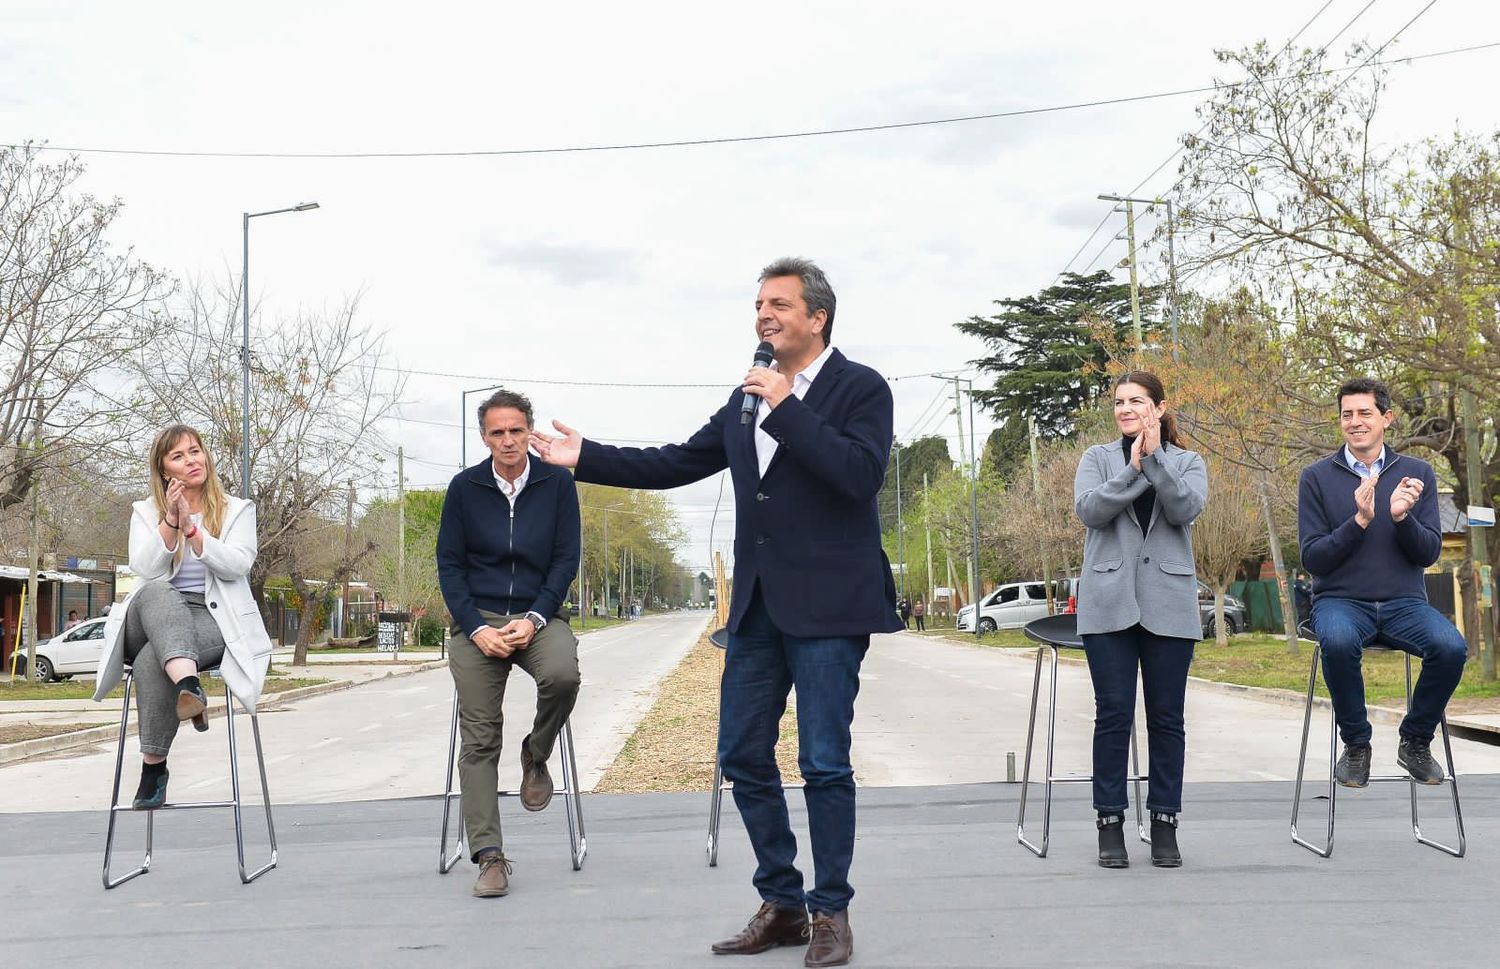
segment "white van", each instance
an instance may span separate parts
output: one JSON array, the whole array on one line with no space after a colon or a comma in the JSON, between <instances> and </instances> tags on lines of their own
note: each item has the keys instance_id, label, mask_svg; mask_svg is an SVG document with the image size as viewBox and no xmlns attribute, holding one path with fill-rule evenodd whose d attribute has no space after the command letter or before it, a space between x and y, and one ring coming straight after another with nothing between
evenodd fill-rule
<instances>
[{"instance_id":1,"label":"white van","mask_svg":"<svg viewBox=\"0 0 1500 969\"><path fill-rule=\"evenodd\" d=\"M1002 585L982 599L978 623L980 632L991 632L998 629L1019 628L1031 621L1048 615L1046 588L1043 582L1019 582ZM957 630L974 631L974 605L961 607L957 614ZM1059 603L1058 607L1060 612L1064 603Z\"/></svg>"}]
</instances>

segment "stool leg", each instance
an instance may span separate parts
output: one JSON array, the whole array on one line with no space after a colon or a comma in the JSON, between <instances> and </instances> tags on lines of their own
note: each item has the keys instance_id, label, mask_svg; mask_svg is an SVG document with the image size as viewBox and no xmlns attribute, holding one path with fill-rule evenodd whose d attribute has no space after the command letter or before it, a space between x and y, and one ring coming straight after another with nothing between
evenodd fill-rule
<instances>
[{"instance_id":1,"label":"stool leg","mask_svg":"<svg viewBox=\"0 0 1500 969\"><path fill-rule=\"evenodd\" d=\"M1048 840L1048 832L1045 822L1042 843L1038 846L1027 839L1025 831L1025 820L1030 778L1030 768L1033 750L1042 665L1044 646L1038 646L1034 672L1026 746L1024 757L1017 827L1017 841L1033 852L1037 857L1042 858L1046 856ZM1055 700L1055 689L1053 695Z\"/></svg>"},{"instance_id":2,"label":"stool leg","mask_svg":"<svg viewBox=\"0 0 1500 969\"><path fill-rule=\"evenodd\" d=\"M459 714L458 695L455 687L450 734L450 742L447 761L445 790L442 801L443 805L438 873L447 874L462 857L465 834L461 825L451 855L448 849L448 840L453 792L453 782L459 727Z\"/></svg>"},{"instance_id":3,"label":"stool leg","mask_svg":"<svg viewBox=\"0 0 1500 969\"><path fill-rule=\"evenodd\" d=\"M718 844L724 785L722 766L715 754L715 768L711 796L707 851L708 867L717 867Z\"/></svg>"},{"instance_id":4,"label":"stool leg","mask_svg":"<svg viewBox=\"0 0 1500 969\"><path fill-rule=\"evenodd\" d=\"M1450 787L1458 840L1456 847L1425 837L1421 831L1418 812L1417 785L1414 779L1408 778L1413 833L1418 843L1431 847L1457 858L1464 857L1466 850L1466 838L1464 830L1456 776L1453 764L1450 736L1445 714L1440 720L1447 770L1445 781ZM1412 691L1411 654L1405 653L1405 665L1407 704L1410 709Z\"/></svg>"},{"instance_id":5,"label":"stool leg","mask_svg":"<svg viewBox=\"0 0 1500 969\"><path fill-rule=\"evenodd\" d=\"M569 830L571 862L574 871L581 870L587 851L586 838L584 828L579 779L570 721L565 721L559 738L562 769L566 778L565 805Z\"/></svg>"},{"instance_id":6,"label":"stool leg","mask_svg":"<svg viewBox=\"0 0 1500 969\"><path fill-rule=\"evenodd\" d=\"M122 713L117 748L117 754L110 800L102 874L103 887L108 891L150 870L152 852L154 811L148 811L146 817L146 847L142 865L113 880L110 874L111 860L118 812L132 808L119 805L119 793L123 767L123 758L128 728L130 703L133 684L133 673L127 670L124 675Z\"/></svg>"},{"instance_id":7,"label":"stool leg","mask_svg":"<svg viewBox=\"0 0 1500 969\"><path fill-rule=\"evenodd\" d=\"M1333 849L1333 842L1337 785L1334 778L1337 749L1337 730L1336 721L1330 712L1330 766L1326 843L1320 846L1300 836L1297 828L1308 744L1310 736L1310 725L1320 658L1320 644L1314 641L1304 713L1304 722L1300 746L1291 817L1291 835L1293 842L1325 858L1330 857Z\"/></svg>"},{"instance_id":8,"label":"stool leg","mask_svg":"<svg viewBox=\"0 0 1500 969\"><path fill-rule=\"evenodd\" d=\"M270 852L269 861L252 872L247 872L245 858L242 813L242 798L239 780L237 749L234 727L234 698L225 683L226 707L226 730L229 745L233 811L239 875L242 884L248 884L275 867L277 863L277 851L264 763L263 753L256 715L250 714L268 829Z\"/></svg>"},{"instance_id":9,"label":"stool leg","mask_svg":"<svg viewBox=\"0 0 1500 969\"><path fill-rule=\"evenodd\" d=\"M1140 772L1138 760L1138 732L1134 721L1131 727L1130 745L1131 749L1131 771L1134 790L1135 811L1139 838L1143 843L1151 844L1151 839L1144 821L1143 810L1143 799L1141 793L1142 776Z\"/></svg>"}]
</instances>

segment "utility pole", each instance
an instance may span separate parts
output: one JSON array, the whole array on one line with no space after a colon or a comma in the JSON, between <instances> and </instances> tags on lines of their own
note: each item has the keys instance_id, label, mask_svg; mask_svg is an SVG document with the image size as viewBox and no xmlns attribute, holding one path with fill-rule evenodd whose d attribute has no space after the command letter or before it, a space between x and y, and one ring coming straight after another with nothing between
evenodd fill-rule
<instances>
[{"instance_id":1,"label":"utility pole","mask_svg":"<svg viewBox=\"0 0 1500 969\"><path fill-rule=\"evenodd\" d=\"M1266 522L1269 543L1284 622L1284 628L1287 644L1287 652L1294 655L1299 652L1295 599L1290 593L1278 530L1272 507L1267 475L1262 472L1259 483L1263 514Z\"/></svg>"},{"instance_id":2,"label":"utility pole","mask_svg":"<svg viewBox=\"0 0 1500 969\"><path fill-rule=\"evenodd\" d=\"M610 609L611 586L610 581L610 568L611 562L609 548L609 516L606 510L604 514L603 543L603 553L604 593L603 611L607 620Z\"/></svg>"},{"instance_id":3,"label":"utility pole","mask_svg":"<svg viewBox=\"0 0 1500 969\"><path fill-rule=\"evenodd\" d=\"M1039 464L1036 425L1034 416L1028 415L1029 448L1034 500L1037 508L1041 507L1042 495L1039 471ZM1055 597L1045 538L1040 538L1043 577L1049 616L1056 613Z\"/></svg>"},{"instance_id":4,"label":"utility pole","mask_svg":"<svg viewBox=\"0 0 1500 969\"><path fill-rule=\"evenodd\" d=\"M923 603L928 610L932 609L934 582L931 527L930 526L929 475L924 470L923 481L923 501L926 554L926 572L927 580L926 597Z\"/></svg>"},{"instance_id":5,"label":"utility pole","mask_svg":"<svg viewBox=\"0 0 1500 969\"><path fill-rule=\"evenodd\" d=\"M349 603L350 587L348 566L352 553L352 543L353 511L355 500L355 485L352 478L348 483L348 491L346 503L344 554L345 577L343 585L341 614L338 632L340 636L346 635L349 628Z\"/></svg>"},{"instance_id":6,"label":"utility pole","mask_svg":"<svg viewBox=\"0 0 1500 969\"><path fill-rule=\"evenodd\" d=\"M975 606L974 633L977 639L980 635L979 622L979 555L977 505L977 475L978 453L969 453L966 459L963 424L963 403L961 393L961 383L969 383L970 426L971 444L974 424L972 380L953 377L955 400L955 411L958 421L961 464L966 464L969 474L971 514L970 559L968 567L969 579L970 603ZM975 448L971 447L967 450L973 452Z\"/></svg>"},{"instance_id":7,"label":"utility pole","mask_svg":"<svg viewBox=\"0 0 1500 969\"><path fill-rule=\"evenodd\" d=\"M1135 367L1140 368L1142 361L1143 343L1137 269L1135 231L1133 209L1133 201L1127 199L1125 203L1126 211L1131 308L1135 343Z\"/></svg>"},{"instance_id":8,"label":"utility pole","mask_svg":"<svg viewBox=\"0 0 1500 969\"><path fill-rule=\"evenodd\" d=\"M40 476L42 443L43 406L39 390L35 409L35 419L33 433L31 488L31 525L28 561L29 569L26 596L27 607L24 618L26 629L26 641L32 669L37 659L38 625L38 573L40 550L40 529L39 506Z\"/></svg>"},{"instance_id":9,"label":"utility pole","mask_svg":"<svg viewBox=\"0 0 1500 969\"><path fill-rule=\"evenodd\" d=\"M895 442L896 492L896 504L898 531L898 560L901 579L901 598L907 598L906 569L904 555L904 522L902 516L901 472L901 447L899 442Z\"/></svg>"},{"instance_id":10,"label":"utility pole","mask_svg":"<svg viewBox=\"0 0 1500 969\"><path fill-rule=\"evenodd\" d=\"M1484 527L1470 525L1469 535L1475 581L1474 587L1478 602L1477 614L1483 637L1481 655L1483 680L1490 681L1496 679L1496 648L1493 618L1493 592L1490 584L1492 580ZM1483 490L1481 472L1481 432L1474 393L1466 388L1461 393L1464 429L1464 444L1467 487L1470 505L1483 503Z\"/></svg>"},{"instance_id":11,"label":"utility pole","mask_svg":"<svg viewBox=\"0 0 1500 969\"><path fill-rule=\"evenodd\" d=\"M404 447L398 445L398 480L397 484L398 512L397 586L397 592L400 608L404 612L410 613L410 605L407 601L405 567L405 501L404 478ZM404 641L408 631L415 628L415 622L402 623L402 637ZM399 648L394 655L399 657ZM404 642L400 645L409 645Z\"/></svg>"}]
</instances>

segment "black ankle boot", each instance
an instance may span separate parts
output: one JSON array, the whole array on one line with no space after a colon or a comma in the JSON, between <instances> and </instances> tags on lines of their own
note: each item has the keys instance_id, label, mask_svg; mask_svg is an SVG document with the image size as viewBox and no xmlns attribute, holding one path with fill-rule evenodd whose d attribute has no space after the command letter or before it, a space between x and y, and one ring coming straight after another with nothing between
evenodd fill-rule
<instances>
[{"instance_id":1,"label":"black ankle boot","mask_svg":"<svg viewBox=\"0 0 1500 969\"><path fill-rule=\"evenodd\" d=\"M1157 867L1172 868L1181 867L1182 861L1176 838L1178 821L1175 814L1153 811L1151 815L1151 843L1152 864Z\"/></svg>"},{"instance_id":2,"label":"black ankle boot","mask_svg":"<svg viewBox=\"0 0 1500 969\"><path fill-rule=\"evenodd\" d=\"M132 804L133 810L143 810L150 811L159 808L164 804L169 774L165 761L155 764L143 764L142 776L138 790Z\"/></svg>"},{"instance_id":3,"label":"black ankle boot","mask_svg":"<svg viewBox=\"0 0 1500 969\"><path fill-rule=\"evenodd\" d=\"M1104 868L1128 868L1129 862L1124 836L1124 817L1120 815L1108 815L1099 817L1097 821L1099 849L1098 864Z\"/></svg>"}]
</instances>

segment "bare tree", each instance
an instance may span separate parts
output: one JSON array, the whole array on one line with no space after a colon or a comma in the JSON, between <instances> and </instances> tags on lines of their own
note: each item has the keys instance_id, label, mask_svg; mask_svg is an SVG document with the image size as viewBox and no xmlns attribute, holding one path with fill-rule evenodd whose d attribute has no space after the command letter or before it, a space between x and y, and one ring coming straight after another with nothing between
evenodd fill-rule
<instances>
[{"instance_id":1,"label":"bare tree","mask_svg":"<svg viewBox=\"0 0 1500 969\"><path fill-rule=\"evenodd\" d=\"M257 506L260 553L249 579L259 599L269 575L286 574L306 604L329 596L329 588L350 578L376 549L369 541L343 542L346 495L350 488L372 490L384 483L387 446L379 426L401 395L405 380L385 362L384 336L357 322L358 298L349 300L331 315L304 315L261 334L252 348L253 374L250 408L253 499ZM232 283L214 288L197 281L183 293L171 324L160 328L158 340L134 356L142 409L157 427L177 420L199 427L215 457L220 478L231 493L240 491L241 414L238 287ZM313 622L299 624L296 664L304 662Z\"/></svg>"},{"instance_id":2,"label":"bare tree","mask_svg":"<svg viewBox=\"0 0 1500 969\"><path fill-rule=\"evenodd\" d=\"M120 400L119 382L106 379L121 357L151 338L150 322L171 282L125 250L112 249L107 235L123 204L118 200L104 202L75 189L84 167L73 157L53 165L43 164L36 147L0 148L0 510L24 501L59 441L68 444L73 455L116 439L128 404Z\"/></svg>"},{"instance_id":3,"label":"bare tree","mask_svg":"<svg viewBox=\"0 0 1500 969\"><path fill-rule=\"evenodd\" d=\"M1267 547L1267 533L1261 526L1261 497L1251 476L1228 462L1215 461L1209 464L1209 500L1193 527L1193 546L1198 571L1215 594L1214 623L1216 644L1223 646L1228 643L1227 627L1223 615L1224 596L1245 560L1260 555Z\"/></svg>"}]
</instances>

